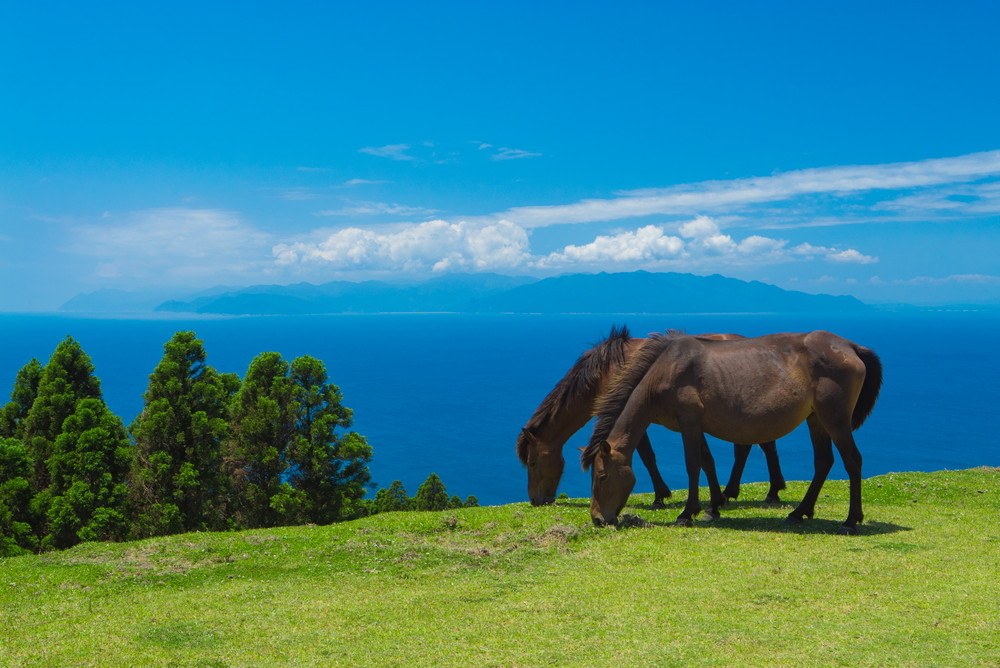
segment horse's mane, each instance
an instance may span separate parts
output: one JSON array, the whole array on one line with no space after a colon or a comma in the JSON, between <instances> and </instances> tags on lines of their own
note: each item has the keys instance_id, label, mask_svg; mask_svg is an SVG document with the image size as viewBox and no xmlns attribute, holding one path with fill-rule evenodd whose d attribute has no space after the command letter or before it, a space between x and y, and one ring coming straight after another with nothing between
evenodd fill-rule
<instances>
[{"instance_id":1,"label":"horse's mane","mask_svg":"<svg viewBox=\"0 0 1000 668\"><path fill-rule=\"evenodd\" d=\"M609 436L618 418L636 387L669 344L683 333L672 330L664 334L651 334L641 348L632 355L627 364L616 377L610 389L599 401L595 412L598 418L593 434L587 446L582 450L581 461L584 470L588 470L592 465L601 445Z\"/></svg>"},{"instance_id":2,"label":"horse's mane","mask_svg":"<svg viewBox=\"0 0 1000 668\"><path fill-rule=\"evenodd\" d=\"M627 326L622 325L619 329L613 326L608 337L582 354L566 374L543 400L525 426L528 431L534 432L544 426L569 404L592 391L594 387L608 372L612 367L623 367L626 362L626 344L632 339ZM517 455L523 464L527 463L528 438L523 429L518 437L516 447Z\"/></svg>"}]
</instances>

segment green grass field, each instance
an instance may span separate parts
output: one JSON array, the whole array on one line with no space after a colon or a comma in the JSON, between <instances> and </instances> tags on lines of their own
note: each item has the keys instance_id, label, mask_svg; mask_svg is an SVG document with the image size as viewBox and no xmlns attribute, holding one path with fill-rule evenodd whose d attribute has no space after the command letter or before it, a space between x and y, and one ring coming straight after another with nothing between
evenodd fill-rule
<instances>
[{"instance_id":1,"label":"green grass field","mask_svg":"<svg viewBox=\"0 0 1000 668\"><path fill-rule=\"evenodd\" d=\"M645 519L646 526L615 530L593 528L585 500L566 501L544 509L521 504L430 513L390 513L344 524L222 534L191 534L124 544L86 544L64 552L0 560L0 666L137 665L204 666L340 665L497 666L843 665L922 666L998 665L1000 658L1000 468L981 468L967 471L891 474L864 481L865 520L860 536L836 535L847 510L847 482L828 481L817 506L817 519L792 528L782 521L792 506L763 507L764 485L745 485L741 500L723 510L723 519L686 529L669 526L682 505L678 499L665 510L649 511L650 496L634 496L627 512ZM797 501L806 485L793 482L782 498Z\"/></svg>"}]
</instances>

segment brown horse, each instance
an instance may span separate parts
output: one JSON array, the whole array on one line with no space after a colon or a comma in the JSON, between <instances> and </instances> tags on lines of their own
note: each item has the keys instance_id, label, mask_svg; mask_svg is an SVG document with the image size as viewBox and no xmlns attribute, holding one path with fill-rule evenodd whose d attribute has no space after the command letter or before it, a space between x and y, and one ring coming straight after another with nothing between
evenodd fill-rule
<instances>
[{"instance_id":1,"label":"brown horse","mask_svg":"<svg viewBox=\"0 0 1000 668\"><path fill-rule=\"evenodd\" d=\"M805 334L778 334L751 339L712 341L676 334L651 337L633 356L599 406L597 427L581 458L585 470L592 467L592 517L596 525L615 524L636 480L630 464L638 436L654 421L682 434L689 482L688 500L676 523L688 525L699 510L698 477L705 433L739 443L774 440L787 434L806 420L814 449L815 476L800 505L787 516L791 523L813 516L816 499L833 463L831 440L840 453L850 480L850 508L841 533L854 533L863 516L861 498L861 457L852 434L867 418L875 404L882 382L882 364L874 352L828 332L818 331ZM711 511L716 513L723 500L713 494Z\"/></svg>"},{"instance_id":2,"label":"brown horse","mask_svg":"<svg viewBox=\"0 0 1000 668\"><path fill-rule=\"evenodd\" d=\"M607 339L583 353L563 378L544 399L523 429L517 440L517 455L528 471L528 494L533 506L553 503L564 468L563 448L568 439L588 422L593 415L598 399L608 387L612 379L626 364L631 354L645 343L645 339L632 338L626 327L612 329ZM654 486L654 507L663 507L663 500L672 494L660 474L648 436L644 430L636 448ZM778 491L785 487L774 442L760 444L767 458L771 484L767 502L779 502ZM734 445L735 462L731 476L724 493L727 498L738 497L741 476L751 445ZM718 487L713 458L706 448L702 455L710 486ZM743 338L734 334L709 334L702 338L720 340Z\"/></svg>"}]
</instances>

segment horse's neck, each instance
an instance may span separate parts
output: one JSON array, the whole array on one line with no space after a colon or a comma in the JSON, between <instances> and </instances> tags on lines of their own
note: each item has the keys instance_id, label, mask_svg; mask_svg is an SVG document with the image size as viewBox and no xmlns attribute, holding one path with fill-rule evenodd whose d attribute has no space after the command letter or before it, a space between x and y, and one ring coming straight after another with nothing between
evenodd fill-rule
<instances>
[{"instance_id":1,"label":"horse's neck","mask_svg":"<svg viewBox=\"0 0 1000 668\"><path fill-rule=\"evenodd\" d=\"M543 429L539 430L538 436L543 440L553 444L553 448L562 448L568 440L588 422L592 414L593 401L582 401L577 404L563 407L554 417L550 418Z\"/></svg>"},{"instance_id":2,"label":"horse's neck","mask_svg":"<svg viewBox=\"0 0 1000 668\"><path fill-rule=\"evenodd\" d=\"M630 456L638 446L651 423L653 416L648 402L640 400L636 396L644 396L645 392L637 388L618 417L607 438L614 448Z\"/></svg>"}]
</instances>

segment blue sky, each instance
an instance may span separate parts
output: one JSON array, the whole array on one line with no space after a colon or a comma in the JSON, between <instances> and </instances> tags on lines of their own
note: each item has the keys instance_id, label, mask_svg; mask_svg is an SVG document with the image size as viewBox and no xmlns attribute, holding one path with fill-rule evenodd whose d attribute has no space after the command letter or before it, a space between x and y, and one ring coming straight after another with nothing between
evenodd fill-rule
<instances>
[{"instance_id":1,"label":"blue sky","mask_svg":"<svg viewBox=\"0 0 1000 668\"><path fill-rule=\"evenodd\" d=\"M0 311L52 310L79 292L113 288L179 295L214 286L372 278L420 278L453 271L536 275L641 269L727 275L812 292L852 294L870 302L1000 302L1000 11L995 3L604 3L101 3L97 5L5 2L0 13Z\"/></svg>"}]
</instances>

